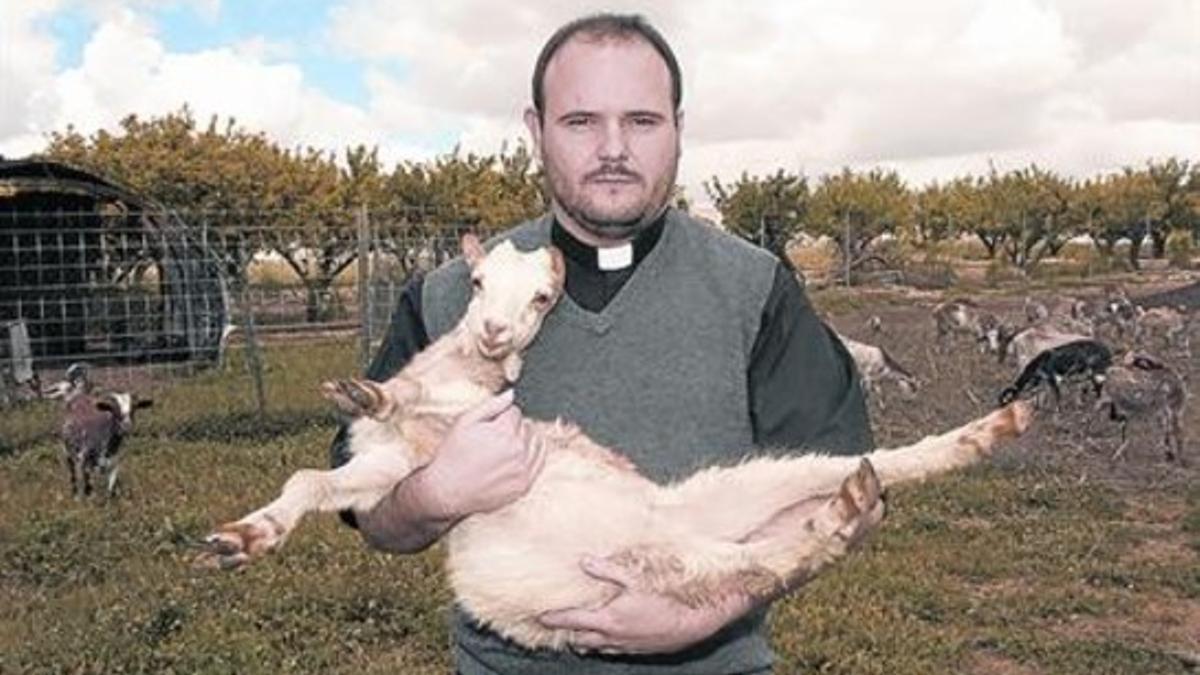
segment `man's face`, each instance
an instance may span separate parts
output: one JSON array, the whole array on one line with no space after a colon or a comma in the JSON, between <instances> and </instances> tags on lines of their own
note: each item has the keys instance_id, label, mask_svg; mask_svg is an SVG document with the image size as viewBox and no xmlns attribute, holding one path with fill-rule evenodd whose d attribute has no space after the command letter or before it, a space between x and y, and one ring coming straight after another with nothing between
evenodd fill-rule
<instances>
[{"instance_id":1,"label":"man's face","mask_svg":"<svg viewBox=\"0 0 1200 675\"><path fill-rule=\"evenodd\" d=\"M531 108L524 117L538 149L558 216L569 229L572 223L601 241L628 239L651 223L661 213L674 184L679 156L679 127L671 97L671 78L666 64L652 46L639 39L607 39L597 43L577 35L562 46L547 66L543 83L544 109L541 121Z\"/></svg>"}]
</instances>

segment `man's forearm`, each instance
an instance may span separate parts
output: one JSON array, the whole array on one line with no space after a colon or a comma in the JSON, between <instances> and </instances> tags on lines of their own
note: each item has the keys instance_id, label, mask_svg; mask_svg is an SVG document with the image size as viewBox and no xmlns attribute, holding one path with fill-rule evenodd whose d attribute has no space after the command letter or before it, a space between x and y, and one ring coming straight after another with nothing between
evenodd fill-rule
<instances>
[{"instance_id":1,"label":"man's forearm","mask_svg":"<svg viewBox=\"0 0 1200 675\"><path fill-rule=\"evenodd\" d=\"M379 550L394 553L415 553L426 549L436 541L457 522L458 518L443 513L429 498L423 488L423 471L418 471L396 485L393 490L369 511L356 513L359 530L370 546Z\"/></svg>"}]
</instances>

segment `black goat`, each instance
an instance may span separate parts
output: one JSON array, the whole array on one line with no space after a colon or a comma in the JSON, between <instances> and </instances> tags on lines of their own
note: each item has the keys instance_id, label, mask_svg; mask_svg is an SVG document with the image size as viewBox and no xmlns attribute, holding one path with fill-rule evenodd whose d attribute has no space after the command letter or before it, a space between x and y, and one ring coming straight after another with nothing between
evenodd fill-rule
<instances>
[{"instance_id":1,"label":"black goat","mask_svg":"<svg viewBox=\"0 0 1200 675\"><path fill-rule=\"evenodd\" d=\"M1006 405L1022 395L1045 384L1049 386L1054 395L1056 408L1061 398L1060 383L1065 379L1078 376L1087 376L1097 396L1101 395L1103 375L1112 364L1112 352L1106 345L1095 340L1086 339L1073 341L1044 350L1034 357L1022 371L1014 383L1001 393L999 399L1001 405Z\"/></svg>"}]
</instances>

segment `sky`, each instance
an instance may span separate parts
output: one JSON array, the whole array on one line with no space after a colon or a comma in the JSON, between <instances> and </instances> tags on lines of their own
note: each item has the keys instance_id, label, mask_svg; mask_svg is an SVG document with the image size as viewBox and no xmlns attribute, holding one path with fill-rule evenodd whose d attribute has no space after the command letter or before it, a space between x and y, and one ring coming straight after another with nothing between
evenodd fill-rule
<instances>
[{"instance_id":1,"label":"sky","mask_svg":"<svg viewBox=\"0 0 1200 675\"><path fill-rule=\"evenodd\" d=\"M202 122L217 114L290 147L304 145L336 150L361 143L377 147L386 163L426 160L455 148L493 154L528 137L520 118L530 99L529 80L540 45L562 22L598 10L642 12L673 44L683 70L685 124L679 181L702 210L708 202L702 183L716 175L724 181L783 169L816 178L844 167L895 169L913 187L962 175L1020 168L1031 163L1072 176L1089 176L1172 156L1200 162L1200 0L771 0L539 1L410 0L0 0L0 156L20 157L44 148L48 132L72 126L84 133L113 128L128 113L156 117L188 105Z\"/></svg>"}]
</instances>

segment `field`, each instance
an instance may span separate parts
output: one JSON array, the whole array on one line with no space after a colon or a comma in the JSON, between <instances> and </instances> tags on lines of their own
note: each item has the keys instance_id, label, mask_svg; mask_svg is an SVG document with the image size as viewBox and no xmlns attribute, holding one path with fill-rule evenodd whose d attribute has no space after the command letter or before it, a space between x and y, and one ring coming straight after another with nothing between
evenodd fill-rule
<instances>
[{"instance_id":1,"label":"field","mask_svg":"<svg viewBox=\"0 0 1200 675\"><path fill-rule=\"evenodd\" d=\"M449 669L445 615L450 602L437 549L411 558L373 553L332 517L314 518L296 533L283 554L237 573L219 574L191 569L192 543L212 526L266 500L296 467L323 465L334 419L315 392L321 379L354 372L355 343L283 344L267 349L269 415L255 419L251 383L236 355L225 369L154 387L156 406L143 414L125 449L124 489L113 502L71 500L53 431L57 410L47 402L4 413L0 433L0 673L442 673ZM1164 462L1156 430L1141 426L1124 461L1108 460L1118 438L1112 424L1069 401L1062 415L1040 415L1031 433L985 465L924 485L892 490L885 525L862 549L776 607L771 625L781 673L1080 675L1198 672L1200 645L1200 404L1193 398L1187 414L1191 467ZM871 403L876 439L897 445L985 412L1014 373L967 347L936 351L928 311L939 295L890 292L850 294L832 289L813 294L816 303L842 332L886 346L925 383L919 400L907 403L892 391ZM980 295L981 303L1016 314L1021 296ZM864 324L870 314L881 316L886 332L872 336ZM1200 366L1172 357L1195 384Z\"/></svg>"}]
</instances>

